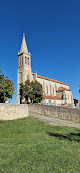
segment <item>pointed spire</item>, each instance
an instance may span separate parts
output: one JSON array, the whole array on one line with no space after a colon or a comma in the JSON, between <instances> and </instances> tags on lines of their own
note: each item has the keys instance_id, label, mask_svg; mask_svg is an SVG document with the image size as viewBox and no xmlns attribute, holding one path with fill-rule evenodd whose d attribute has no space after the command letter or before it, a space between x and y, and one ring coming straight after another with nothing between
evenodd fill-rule
<instances>
[{"instance_id":1,"label":"pointed spire","mask_svg":"<svg viewBox=\"0 0 80 173\"><path fill-rule=\"evenodd\" d=\"M25 33L23 33L22 45L21 46L20 53L24 53L23 52L28 54L28 51L25 38Z\"/></svg>"}]
</instances>

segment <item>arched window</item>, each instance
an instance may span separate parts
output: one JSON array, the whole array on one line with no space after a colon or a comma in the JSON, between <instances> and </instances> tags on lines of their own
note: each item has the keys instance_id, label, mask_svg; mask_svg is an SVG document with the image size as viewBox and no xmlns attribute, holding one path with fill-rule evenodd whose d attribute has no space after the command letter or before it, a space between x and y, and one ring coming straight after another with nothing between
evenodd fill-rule
<instances>
[{"instance_id":1,"label":"arched window","mask_svg":"<svg viewBox=\"0 0 80 173\"><path fill-rule=\"evenodd\" d=\"M57 91L57 87L55 83L55 91Z\"/></svg>"},{"instance_id":2,"label":"arched window","mask_svg":"<svg viewBox=\"0 0 80 173\"><path fill-rule=\"evenodd\" d=\"M22 58L22 66L23 64L23 56Z\"/></svg>"},{"instance_id":3,"label":"arched window","mask_svg":"<svg viewBox=\"0 0 80 173\"><path fill-rule=\"evenodd\" d=\"M21 65L21 57L20 59L20 67Z\"/></svg>"},{"instance_id":4,"label":"arched window","mask_svg":"<svg viewBox=\"0 0 80 173\"><path fill-rule=\"evenodd\" d=\"M45 94L45 84L43 85L44 87L43 86L44 89L44 96Z\"/></svg>"},{"instance_id":5,"label":"arched window","mask_svg":"<svg viewBox=\"0 0 80 173\"><path fill-rule=\"evenodd\" d=\"M22 72L20 72L20 82L22 82Z\"/></svg>"},{"instance_id":6,"label":"arched window","mask_svg":"<svg viewBox=\"0 0 80 173\"><path fill-rule=\"evenodd\" d=\"M71 94L71 96L71 103L73 99L72 96Z\"/></svg>"},{"instance_id":7,"label":"arched window","mask_svg":"<svg viewBox=\"0 0 80 173\"><path fill-rule=\"evenodd\" d=\"M46 86L46 92L48 95L48 86Z\"/></svg>"},{"instance_id":8,"label":"arched window","mask_svg":"<svg viewBox=\"0 0 80 173\"><path fill-rule=\"evenodd\" d=\"M25 57L25 64L27 64L27 57Z\"/></svg>"},{"instance_id":9,"label":"arched window","mask_svg":"<svg viewBox=\"0 0 80 173\"><path fill-rule=\"evenodd\" d=\"M22 65L22 56L21 58L21 67Z\"/></svg>"},{"instance_id":10,"label":"arched window","mask_svg":"<svg viewBox=\"0 0 80 173\"><path fill-rule=\"evenodd\" d=\"M29 64L29 56L28 58L28 66Z\"/></svg>"},{"instance_id":11,"label":"arched window","mask_svg":"<svg viewBox=\"0 0 80 173\"><path fill-rule=\"evenodd\" d=\"M53 96L54 94L54 86L53 88Z\"/></svg>"}]
</instances>

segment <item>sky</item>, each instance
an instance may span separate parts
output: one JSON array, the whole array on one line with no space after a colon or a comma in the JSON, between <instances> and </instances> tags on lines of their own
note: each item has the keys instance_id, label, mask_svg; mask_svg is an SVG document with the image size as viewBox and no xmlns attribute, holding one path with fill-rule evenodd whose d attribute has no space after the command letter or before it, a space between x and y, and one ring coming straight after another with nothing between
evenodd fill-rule
<instances>
[{"instance_id":1,"label":"sky","mask_svg":"<svg viewBox=\"0 0 80 173\"><path fill-rule=\"evenodd\" d=\"M69 85L70 89L72 90L73 98L80 100L79 88L80 82L80 0L24 0L0 0L0 67L2 70L2 74L3 74L13 81L15 89L15 94L10 102L12 103L16 103L17 85L17 79L18 57L18 51L20 51L21 44L22 42L23 32L25 32L25 35L28 49L31 54L31 63L32 71L34 74L37 70L37 74L40 75L51 78L56 80L61 81Z\"/></svg>"}]
</instances>

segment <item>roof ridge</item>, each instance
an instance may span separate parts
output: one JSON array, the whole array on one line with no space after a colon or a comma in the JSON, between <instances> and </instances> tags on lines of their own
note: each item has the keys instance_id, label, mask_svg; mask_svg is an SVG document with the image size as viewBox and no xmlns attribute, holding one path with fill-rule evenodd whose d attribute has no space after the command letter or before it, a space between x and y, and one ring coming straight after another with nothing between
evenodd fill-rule
<instances>
[{"instance_id":1,"label":"roof ridge","mask_svg":"<svg viewBox=\"0 0 80 173\"><path fill-rule=\"evenodd\" d=\"M57 81L57 80L46 77L38 75L36 76L40 78L41 78L55 82L63 84L68 86L70 86L60 81Z\"/></svg>"},{"instance_id":2,"label":"roof ridge","mask_svg":"<svg viewBox=\"0 0 80 173\"><path fill-rule=\"evenodd\" d=\"M62 90L72 91L70 89L62 87L60 87L56 90L59 91L64 91Z\"/></svg>"}]
</instances>

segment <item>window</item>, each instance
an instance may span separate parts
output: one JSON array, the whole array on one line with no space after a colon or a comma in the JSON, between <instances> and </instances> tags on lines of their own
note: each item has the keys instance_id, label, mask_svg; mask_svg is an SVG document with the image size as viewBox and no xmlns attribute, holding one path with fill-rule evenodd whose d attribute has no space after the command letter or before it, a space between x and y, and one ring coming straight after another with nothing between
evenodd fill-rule
<instances>
[{"instance_id":1,"label":"window","mask_svg":"<svg viewBox=\"0 0 80 173\"><path fill-rule=\"evenodd\" d=\"M25 64L27 64L27 57L25 57Z\"/></svg>"},{"instance_id":2,"label":"window","mask_svg":"<svg viewBox=\"0 0 80 173\"><path fill-rule=\"evenodd\" d=\"M71 102L73 99L71 94L71 96Z\"/></svg>"},{"instance_id":3,"label":"window","mask_svg":"<svg viewBox=\"0 0 80 173\"><path fill-rule=\"evenodd\" d=\"M48 86L46 86L46 92L48 95Z\"/></svg>"},{"instance_id":4,"label":"window","mask_svg":"<svg viewBox=\"0 0 80 173\"><path fill-rule=\"evenodd\" d=\"M22 82L22 72L20 72L20 82Z\"/></svg>"},{"instance_id":5,"label":"window","mask_svg":"<svg viewBox=\"0 0 80 173\"><path fill-rule=\"evenodd\" d=\"M53 88L53 96L54 94L54 86Z\"/></svg>"},{"instance_id":6,"label":"window","mask_svg":"<svg viewBox=\"0 0 80 173\"><path fill-rule=\"evenodd\" d=\"M22 56L21 58L21 67L22 65Z\"/></svg>"},{"instance_id":7,"label":"window","mask_svg":"<svg viewBox=\"0 0 80 173\"><path fill-rule=\"evenodd\" d=\"M23 65L23 57L21 57L22 58L19 58L18 66L19 64L19 66Z\"/></svg>"},{"instance_id":8,"label":"window","mask_svg":"<svg viewBox=\"0 0 80 173\"><path fill-rule=\"evenodd\" d=\"M23 56L22 58L22 66L23 64Z\"/></svg>"},{"instance_id":9,"label":"window","mask_svg":"<svg viewBox=\"0 0 80 173\"><path fill-rule=\"evenodd\" d=\"M20 67L21 65L21 57L20 59Z\"/></svg>"},{"instance_id":10,"label":"window","mask_svg":"<svg viewBox=\"0 0 80 173\"><path fill-rule=\"evenodd\" d=\"M44 87L44 96L45 94L45 85L43 85Z\"/></svg>"},{"instance_id":11,"label":"window","mask_svg":"<svg viewBox=\"0 0 80 173\"><path fill-rule=\"evenodd\" d=\"M57 92L57 86L55 84L55 89Z\"/></svg>"},{"instance_id":12,"label":"window","mask_svg":"<svg viewBox=\"0 0 80 173\"><path fill-rule=\"evenodd\" d=\"M50 95L51 93L51 84L50 86Z\"/></svg>"},{"instance_id":13,"label":"window","mask_svg":"<svg viewBox=\"0 0 80 173\"><path fill-rule=\"evenodd\" d=\"M28 66L29 64L29 56L28 58Z\"/></svg>"}]
</instances>

